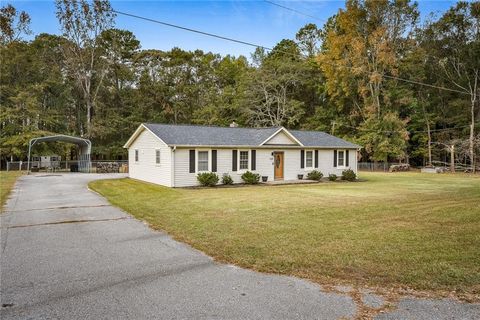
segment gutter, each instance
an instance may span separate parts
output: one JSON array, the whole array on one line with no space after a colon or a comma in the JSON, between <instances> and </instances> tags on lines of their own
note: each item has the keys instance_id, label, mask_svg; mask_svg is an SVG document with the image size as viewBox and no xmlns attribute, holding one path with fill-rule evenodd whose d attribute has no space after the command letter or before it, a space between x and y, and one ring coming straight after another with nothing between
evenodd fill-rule
<instances>
[{"instance_id":1,"label":"gutter","mask_svg":"<svg viewBox=\"0 0 480 320\"><path fill-rule=\"evenodd\" d=\"M290 149L328 149L326 150L333 149L354 149L359 150L362 148L357 145L348 147L349 146L314 146L282 145L264 145L260 146L250 145L168 145L172 148L203 148L226 149L277 149L281 148Z\"/></svg>"}]
</instances>

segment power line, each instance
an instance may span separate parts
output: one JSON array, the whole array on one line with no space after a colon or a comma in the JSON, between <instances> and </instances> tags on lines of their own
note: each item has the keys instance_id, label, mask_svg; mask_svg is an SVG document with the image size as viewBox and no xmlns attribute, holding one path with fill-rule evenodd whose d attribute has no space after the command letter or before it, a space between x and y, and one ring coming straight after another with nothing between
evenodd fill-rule
<instances>
[{"instance_id":1,"label":"power line","mask_svg":"<svg viewBox=\"0 0 480 320\"><path fill-rule=\"evenodd\" d=\"M203 35L220 39L245 45L264 49L270 51L274 49L266 47L261 45L228 37L215 34L199 30L181 26L174 24L154 19L144 17L133 14L123 12L112 9L112 12L118 14L135 18L155 23L170 27Z\"/></svg>"},{"instance_id":2,"label":"power line","mask_svg":"<svg viewBox=\"0 0 480 320\"><path fill-rule=\"evenodd\" d=\"M264 0L264 2L281 8L291 11L298 14L303 15L321 22L326 23L326 20L322 19L295 9L277 3L272 1Z\"/></svg>"},{"instance_id":3,"label":"power line","mask_svg":"<svg viewBox=\"0 0 480 320\"><path fill-rule=\"evenodd\" d=\"M191 28L185 27L178 25L162 21L141 16L112 9L112 13L113 12L117 14L131 17L142 20L151 22L170 27L203 35L223 40L263 49L272 52L273 48L265 47L265 46L220 35ZM449 88L438 86L433 85L421 82L388 75L382 75L384 77L413 84L425 86L442 90L454 92L469 95L467 92ZM340 67L349 68L346 66L340 66L331 62L323 62L334 67ZM280 52L296 57L295 55L290 52L286 51L278 50ZM369 74L373 74L373 72L368 72Z\"/></svg>"},{"instance_id":4,"label":"power line","mask_svg":"<svg viewBox=\"0 0 480 320\"><path fill-rule=\"evenodd\" d=\"M437 86L421 82L393 76L385 75L383 75L383 77L393 79L400 81L406 82L411 84L415 84L424 86L438 89L447 91L465 94L469 94L467 92L455 89L453 89L441 86Z\"/></svg>"}]
</instances>

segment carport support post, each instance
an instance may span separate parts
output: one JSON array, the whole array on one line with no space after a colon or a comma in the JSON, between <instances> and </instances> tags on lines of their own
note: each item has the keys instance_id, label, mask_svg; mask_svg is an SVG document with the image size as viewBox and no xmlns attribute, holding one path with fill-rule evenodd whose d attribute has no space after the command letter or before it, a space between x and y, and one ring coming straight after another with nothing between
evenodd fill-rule
<instances>
[{"instance_id":1,"label":"carport support post","mask_svg":"<svg viewBox=\"0 0 480 320\"><path fill-rule=\"evenodd\" d=\"M31 152L32 140L30 140L29 143L28 155L27 164L27 174L31 173L30 172L30 160Z\"/></svg>"}]
</instances>

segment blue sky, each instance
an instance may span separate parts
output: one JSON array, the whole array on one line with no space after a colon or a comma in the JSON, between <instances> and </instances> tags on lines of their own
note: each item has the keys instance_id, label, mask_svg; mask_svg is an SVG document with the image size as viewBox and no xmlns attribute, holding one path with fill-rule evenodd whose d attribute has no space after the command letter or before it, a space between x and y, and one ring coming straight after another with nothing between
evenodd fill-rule
<instances>
[{"instance_id":1,"label":"blue sky","mask_svg":"<svg viewBox=\"0 0 480 320\"><path fill-rule=\"evenodd\" d=\"M200 30L259 44L268 47L272 47L281 40L285 38L294 38L296 31L307 23L313 22L320 26L322 23L306 16L295 13L262 1L163 1L159 0L139 1L113 0L111 5L117 10ZM176 46L186 50L200 49L217 53L249 56L254 49L250 47L179 30L125 16L116 16L116 28L131 30L141 42L142 48L168 50ZM35 34L46 33L60 34L58 22L55 16L55 6L53 0L24 1L17 0L11 1L1 0L1 4L12 3L17 9L25 11L30 14L32 21L31 28ZM344 6L344 1L277 1L273 1L325 20ZM423 18L432 12L440 13L449 8L455 1L442 1L424 0L419 2L419 7Z\"/></svg>"}]
</instances>

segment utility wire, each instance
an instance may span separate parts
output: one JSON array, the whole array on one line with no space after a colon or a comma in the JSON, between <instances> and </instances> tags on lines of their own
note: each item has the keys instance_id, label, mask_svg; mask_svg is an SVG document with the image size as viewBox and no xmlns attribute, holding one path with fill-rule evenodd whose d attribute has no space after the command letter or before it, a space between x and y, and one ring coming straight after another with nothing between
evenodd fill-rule
<instances>
[{"instance_id":1,"label":"utility wire","mask_svg":"<svg viewBox=\"0 0 480 320\"><path fill-rule=\"evenodd\" d=\"M326 21L325 19L321 19L312 15L308 14L298 10L282 5L272 1L264 0L264 2L281 8L291 11L298 14L303 15L305 16L321 22L326 23Z\"/></svg>"},{"instance_id":2,"label":"utility wire","mask_svg":"<svg viewBox=\"0 0 480 320\"><path fill-rule=\"evenodd\" d=\"M133 14L123 12L112 9L112 12L118 14L135 18L155 23L174 28L199 34L224 40L241 44L249 46L261 48L270 51L274 49L266 47L261 45L228 37L219 35L212 33L206 32L199 30L181 26L166 22L149 18L144 17Z\"/></svg>"},{"instance_id":3,"label":"utility wire","mask_svg":"<svg viewBox=\"0 0 480 320\"><path fill-rule=\"evenodd\" d=\"M400 81L406 82L411 84L415 84L438 89L453 92L465 94L471 95L470 94L464 91L459 90L445 87L441 86L437 86L421 82L398 77L394 76L385 75L381 75L386 78L393 79Z\"/></svg>"},{"instance_id":4,"label":"utility wire","mask_svg":"<svg viewBox=\"0 0 480 320\"><path fill-rule=\"evenodd\" d=\"M112 13L113 12L120 15L131 17L142 20L151 22L170 27L182 30L199 34L223 40L263 49L271 52L274 48L265 47L265 46L249 42L228 37L220 35L178 25L162 21L141 16L112 9ZM421 82L388 75L382 75L384 77L413 84L415 84L447 91L449 91L469 95L471 95L467 92L449 88L438 86L433 85ZM340 66L336 64L329 62L323 62L334 67L340 67L349 68L346 66ZM290 52L279 50L277 51L296 57L295 55ZM373 71L368 73L373 74Z\"/></svg>"}]
</instances>

